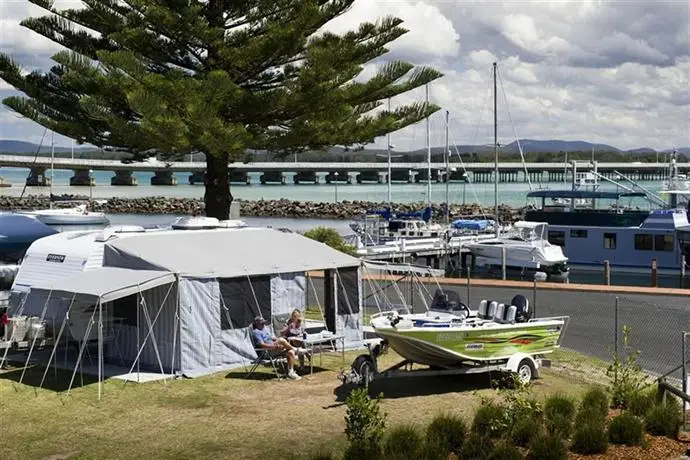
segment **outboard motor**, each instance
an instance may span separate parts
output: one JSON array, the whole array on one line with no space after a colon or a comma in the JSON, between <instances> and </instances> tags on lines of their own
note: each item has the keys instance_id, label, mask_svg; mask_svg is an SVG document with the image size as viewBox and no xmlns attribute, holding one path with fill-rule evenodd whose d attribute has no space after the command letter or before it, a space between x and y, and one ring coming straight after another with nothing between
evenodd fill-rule
<instances>
[{"instance_id":1,"label":"outboard motor","mask_svg":"<svg viewBox=\"0 0 690 460\"><path fill-rule=\"evenodd\" d=\"M511 305L515 306L517 310L516 311L515 322L527 322L531 317L531 310L529 306L529 302L527 298L523 295L515 295L511 301Z\"/></svg>"}]
</instances>

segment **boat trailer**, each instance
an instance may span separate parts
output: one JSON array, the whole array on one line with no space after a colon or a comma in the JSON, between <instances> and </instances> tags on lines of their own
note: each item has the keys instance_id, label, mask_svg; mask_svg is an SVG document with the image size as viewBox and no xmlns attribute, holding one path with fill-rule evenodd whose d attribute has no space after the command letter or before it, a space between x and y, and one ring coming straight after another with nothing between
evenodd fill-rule
<instances>
[{"instance_id":1,"label":"boat trailer","mask_svg":"<svg viewBox=\"0 0 690 460\"><path fill-rule=\"evenodd\" d=\"M527 383L533 379L539 378L539 369L543 367L550 367L550 361L538 355L531 355L523 353L516 353L507 359L482 362L474 361L468 361L452 367L431 367L412 369L416 363L406 359L384 370L379 370L378 357L388 352L388 343L382 338L368 340L365 344L369 353L359 355L353 362L350 369L341 372L337 377L345 384L352 384L367 387L375 380L390 378L478 374L492 372L511 373L517 376L523 383Z\"/></svg>"}]
</instances>

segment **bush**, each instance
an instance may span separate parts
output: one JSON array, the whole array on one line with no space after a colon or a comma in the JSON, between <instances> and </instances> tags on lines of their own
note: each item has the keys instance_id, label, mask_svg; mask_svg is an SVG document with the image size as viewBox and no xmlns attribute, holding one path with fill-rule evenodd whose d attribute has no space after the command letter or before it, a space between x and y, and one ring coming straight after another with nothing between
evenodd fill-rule
<instances>
[{"instance_id":1,"label":"bush","mask_svg":"<svg viewBox=\"0 0 690 460\"><path fill-rule=\"evenodd\" d=\"M417 428L411 425L401 425L391 429L385 439L383 450L383 457L387 460L403 460L409 458L417 458L421 457L421 450L423 446L423 439Z\"/></svg>"},{"instance_id":2,"label":"bush","mask_svg":"<svg viewBox=\"0 0 690 460\"><path fill-rule=\"evenodd\" d=\"M536 416L527 416L516 421L509 434L509 438L516 446L526 447L534 437L543 434L544 429L542 421Z\"/></svg>"},{"instance_id":3,"label":"bush","mask_svg":"<svg viewBox=\"0 0 690 460\"><path fill-rule=\"evenodd\" d=\"M570 435L572 428L573 419L575 415L575 404L572 399L565 395L560 394L556 394L549 397L546 401L544 407L544 416L548 433L559 436L566 440Z\"/></svg>"},{"instance_id":4,"label":"bush","mask_svg":"<svg viewBox=\"0 0 690 460\"><path fill-rule=\"evenodd\" d=\"M310 460L334 460L334 459L333 455L329 452L319 452L315 454L311 456L310 455Z\"/></svg>"},{"instance_id":5,"label":"bush","mask_svg":"<svg viewBox=\"0 0 690 460\"><path fill-rule=\"evenodd\" d=\"M334 229L326 227L316 227L304 233L304 236L323 243L332 248L347 254L354 256L356 256L356 249L354 246L346 244L342 236Z\"/></svg>"},{"instance_id":6,"label":"bush","mask_svg":"<svg viewBox=\"0 0 690 460\"><path fill-rule=\"evenodd\" d=\"M657 401L657 397L655 389L651 386L651 390L645 390L636 392L632 395L629 401L628 410L634 415L645 418L649 412L655 405Z\"/></svg>"},{"instance_id":7,"label":"bush","mask_svg":"<svg viewBox=\"0 0 690 460\"><path fill-rule=\"evenodd\" d=\"M574 452L585 455L605 453L608 448L608 438L604 421L598 420L599 414L592 412L588 412L594 420L578 425L573 436L571 448Z\"/></svg>"},{"instance_id":8,"label":"bush","mask_svg":"<svg viewBox=\"0 0 690 460\"><path fill-rule=\"evenodd\" d=\"M600 414L604 420L608 414L610 403L609 397L605 390L600 387L596 386L590 388L585 394L581 402L580 411L584 409L593 411Z\"/></svg>"},{"instance_id":9,"label":"bush","mask_svg":"<svg viewBox=\"0 0 690 460\"><path fill-rule=\"evenodd\" d=\"M682 421L683 414L680 406L676 400L671 397L667 397L665 402L657 402L649 411L646 416L646 430L651 434L661 436L666 436L673 439L677 439Z\"/></svg>"},{"instance_id":10,"label":"bush","mask_svg":"<svg viewBox=\"0 0 690 460\"><path fill-rule=\"evenodd\" d=\"M640 418L628 412L624 412L618 416L614 417L611 422L609 428L609 439L613 444L638 445L642 445L644 438L644 424Z\"/></svg>"},{"instance_id":11,"label":"bush","mask_svg":"<svg viewBox=\"0 0 690 460\"><path fill-rule=\"evenodd\" d=\"M646 376L638 362L640 351L632 349L630 345L630 327L624 325L623 330L623 349L625 353L623 356L614 353L614 361L607 370L607 374L612 380L610 389L612 397L612 407L626 409L634 395L640 392L645 385L647 380Z\"/></svg>"},{"instance_id":12,"label":"bush","mask_svg":"<svg viewBox=\"0 0 690 460\"><path fill-rule=\"evenodd\" d=\"M505 427L504 410L501 406L491 401L485 401L476 412L473 420L472 431L481 435L491 438L500 438Z\"/></svg>"},{"instance_id":13,"label":"bush","mask_svg":"<svg viewBox=\"0 0 690 460\"><path fill-rule=\"evenodd\" d=\"M346 401L347 407L345 419L346 424L345 433L350 444L345 453L345 459L351 459L358 458L362 460L379 457L381 452L381 442L384 434L386 414L380 411L379 398L370 400L366 389L356 389L349 394Z\"/></svg>"},{"instance_id":14,"label":"bush","mask_svg":"<svg viewBox=\"0 0 690 460\"><path fill-rule=\"evenodd\" d=\"M464 444L460 458L476 460L488 460L492 454L493 448L493 443L489 437L480 433L472 432L467 438Z\"/></svg>"},{"instance_id":15,"label":"bush","mask_svg":"<svg viewBox=\"0 0 690 460\"><path fill-rule=\"evenodd\" d=\"M427 428L426 435L427 444L433 451L439 451L447 456L450 453L458 453L462 450L463 443L467 434L467 427L465 421L460 417L453 415L444 415L442 414L435 417Z\"/></svg>"},{"instance_id":16,"label":"bush","mask_svg":"<svg viewBox=\"0 0 690 460\"><path fill-rule=\"evenodd\" d=\"M504 441L497 444L494 449L489 456L487 460L522 460L523 456L519 449L515 446Z\"/></svg>"},{"instance_id":17,"label":"bush","mask_svg":"<svg viewBox=\"0 0 690 460\"><path fill-rule=\"evenodd\" d=\"M542 434L536 437L529 443L529 452L527 456L528 460L567 460L567 450L564 442L560 437L553 435Z\"/></svg>"}]
</instances>

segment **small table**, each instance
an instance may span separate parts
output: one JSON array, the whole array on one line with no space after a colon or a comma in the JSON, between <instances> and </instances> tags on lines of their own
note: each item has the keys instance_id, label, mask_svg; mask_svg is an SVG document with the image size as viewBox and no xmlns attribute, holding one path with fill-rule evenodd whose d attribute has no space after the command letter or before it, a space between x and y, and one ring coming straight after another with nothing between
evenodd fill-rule
<instances>
[{"instance_id":1,"label":"small table","mask_svg":"<svg viewBox=\"0 0 690 460\"><path fill-rule=\"evenodd\" d=\"M341 341L341 350L342 362L345 363L345 336L333 334L325 335L321 332L316 334L308 334L306 339L300 336L289 337L288 339L292 342L300 342L304 348L306 348L310 353L310 375L313 375L313 368L314 350L317 349L319 353L320 365L322 364L323 347L317 347L317 346L330 343L333 348L333 351L337 351L336 341Z\"/></svg>"}]
</instances>

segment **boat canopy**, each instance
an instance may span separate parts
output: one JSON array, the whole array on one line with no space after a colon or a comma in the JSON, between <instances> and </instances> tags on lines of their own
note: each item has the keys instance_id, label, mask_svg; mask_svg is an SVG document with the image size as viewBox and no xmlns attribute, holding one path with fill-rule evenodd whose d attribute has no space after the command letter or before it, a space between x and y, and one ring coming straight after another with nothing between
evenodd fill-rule
<instances>
[{"instance_id":1,"label":"boat canopy","mask_svg":"<svg viewBox=\"0 0 690 460\"><path fill-rule=\"evenodd\" d=\"M575 190L540 190L527 193L527 196L531 198L554 198L577 199L611 199L616 200L627 197L645 197L647 194L640 192L607 192L597 191Z\"/></svg>"},{"instance_id":2,"label":"boat canopy","mask_svg":"<svg viewBox=\"0 0 690 460\"><path fill-rule=\"evenodd\" d=\"M487 227L494 226L496 221L489 219L480 220L464 219L460 219L453 221L452 226L454 229L472 230L482 231L487 229Z\"/></svg>"}]
</instances>

